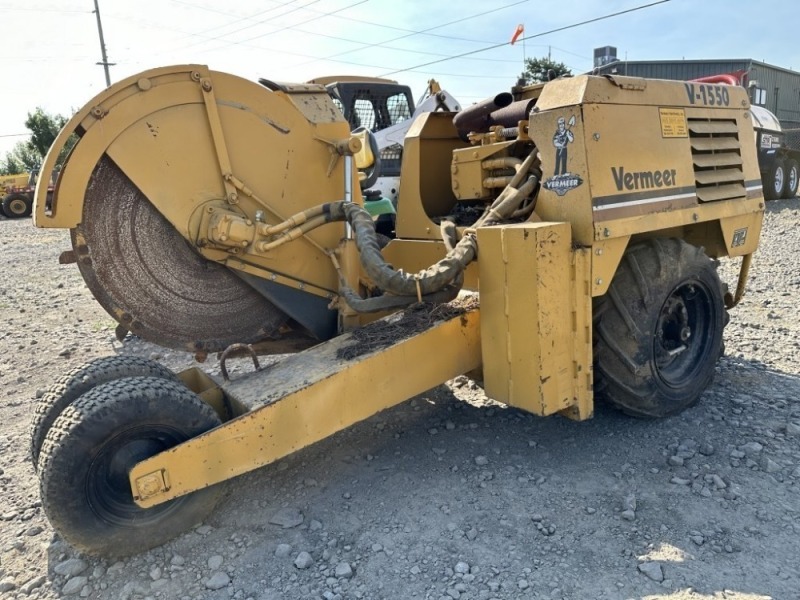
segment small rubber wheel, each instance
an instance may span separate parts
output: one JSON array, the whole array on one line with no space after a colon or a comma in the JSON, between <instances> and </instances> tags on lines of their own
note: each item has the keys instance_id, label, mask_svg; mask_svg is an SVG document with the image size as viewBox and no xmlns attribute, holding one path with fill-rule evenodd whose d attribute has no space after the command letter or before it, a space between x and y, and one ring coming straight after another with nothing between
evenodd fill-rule
<instances>
[{"instance_id":1,"label":"small rubber wheel","mask_svg":"<svg viewBox=\"0 0 800 600\"><path fill-rule=\"evenodd\" d=\"M702 250L679 239L654 239L632 246L627 250L606 294L594 302L594 389L599 398L606 399L629 415L645 418L658 418L676 414L697 402L714 377L716 363L722 352L722 332L728 319L723 300L723 287L717 274L716 265Z\"/></svg>"},{"instance_id":2,"label":"small rubber wheel","mask_svg":"<svg viewBox=\"0 0 800 600\"><path fill-rule=\"evenodd\" d=\"M68 542L81 551L96 556L120 557L138 553L162 544L202 521L212 510L225 488L221 485L212 486L147 509L139 507L133 500L128 475L135 464L218 426L221 421L214 410L182 384L155 377L133 377L108 382L94 388L66 407L50 429L42 447L39 462L40 491L43 508L55 530Z\"/></svg>"},{"instance_id":3,"label":"small rubber wheel","mask_svg":"<svg viewBox=\"0 0 800 600\"><path fill-rule=\"evenodd\" d=\"M18 193L12 193L5 196L2 201L2 205L3 213L9 218L21 218L30 216L32 209L32 201L30 197L24 194Z\"/></svg>"},{"instance_id":4,"label":"small rubber wheel","mask_svg":"<svg viewBox=\"0 0 800 600\"><path fill-rule=\"evenodd\" d=\"M784 161L780 159L776 159L768 170L762 181L765 200L773 200L781 198L784 193L786 182L786 174Z\"/></svg>"},{"instance_id":5,"label":"small rubber wheel","mask_svg":"<svg viewBox=\"0 0 800 600\"><path fill-rule=\"evenodd\" d=\"M798 184L800 181L800 176L798 163L795 159L790 159L785 162L785 178L786 180L783 198L790 199L796 197L798 190Z\"/></svg>"},{"instance_id":6,"label":"small rubber wheel","mask_svg":"<svg viewBox=\"0 0 800 600\"><path fill-rule=\"evenodd\" d=\"M150 376L179 381L177 377L166 367L152 360L134 356L111 356L98 358L76 368L59 378L36 403L31 424L31 453L34 469L38 471L38 461L41 448L48 431L62 411L83 394L103 383L117 379L136 376Z\"/></svg>"}]
</instances>

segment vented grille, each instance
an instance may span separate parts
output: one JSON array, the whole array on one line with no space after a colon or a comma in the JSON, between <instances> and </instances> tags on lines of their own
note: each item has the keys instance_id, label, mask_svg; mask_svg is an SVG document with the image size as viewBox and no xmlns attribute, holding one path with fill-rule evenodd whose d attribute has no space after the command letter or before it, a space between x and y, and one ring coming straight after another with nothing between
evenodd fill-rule
<instances>
[{"instance_id":1,"label":"vented grille","mask_svg":"<svg viewBox=\"0 0 800 600\"><path fill-rule=\"evenodd\" d=\"M689 118L688 122L694 167L697 196L700 201L705 202L746 197L740 144L736 121L731 119L696 119Z\"/></svg>"}]
</instances>

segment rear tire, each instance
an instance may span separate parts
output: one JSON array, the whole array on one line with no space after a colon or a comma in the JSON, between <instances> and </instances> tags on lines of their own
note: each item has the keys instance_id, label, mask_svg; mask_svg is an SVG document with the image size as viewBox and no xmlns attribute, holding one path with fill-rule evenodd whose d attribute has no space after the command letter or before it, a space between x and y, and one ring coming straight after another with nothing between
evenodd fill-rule
<instances>
[{"instance_id":1,"label":"rear tire","mask_svg":"<svg viewBox=\"0 0 800 600\"><path fill-rule=\"evenodd\" d=\"M782 197L786 186L786 174L784 162L780 159L776 159L768 170L762 182L765 200L774 200Z\"/></svg>"},{"instance_id":2,"label":"rear tire","mask_svg":"<svg viewBox=\"0 0 800 600\"><path fill-rule=\"evenodd\" d=\"M594 300L594 366L595 392L628 414L643 418L658 418L676 414L697 402L714 377L716 363L722 351L722 335L727 319L723 298L723 288L716 271L716 265L702 250L678 239L654 239L628 248L605 296Z\"/></svg>"},{"instance_id":3,"label":"rear tire","mask_svg":"<svg viewBox=\"0 0 800 600\"><path fill-rule=\"evenodd\" d=\"M158 377L178 382L177 378L169 369L154 361L134 356L111 356L96 359L74 369L57 380L37 402L31 424L31 454L34 470L38 470L39 454L48 431L63 410L82 395L101 384L126 377L141 376Z\"/></svg>"},{"instance_id":4,"label":"rear tire","mask_svg":"<svg viewBox=\"0 0 800 600\"><path fill-rule=\"evenodd\" d=\"M2 205L3 213L9 218L22 218L30 216L32 209L32 203L31 198L24 194L18 193L12 193L5 196L2 201Z\"/></svg>"},{"instance_id":5,"label":"rear tire","mask_svg":"<svg viewBox=\"0 0 800 600\"><path fill-rule=\"evenodd\" d=\"M790 199L796 197L798 190L798 184L800 181L800 176L798 163L795 159L790 159L785 162L785 188L783 198Z\"/></svg>"},{"instance_id":6,"label":"rear tire","mask_svg":"<svg viewBox=\"0 0 800 600\"><path fill-rule=\"evenodd\" d=\"M147 509L141 508L133 500L127 473L135 464L218 426L221 422L214 410L183 385L160 378L136 377L107 382L86 393L65 409L52 426L42 448L39 463L42 506L54 529L68 542L81 551L92 555L120 557L141 552L164 543L201 521L210 513L223 491L224 485L212 486Z\"/></svg>"}]
</instances>

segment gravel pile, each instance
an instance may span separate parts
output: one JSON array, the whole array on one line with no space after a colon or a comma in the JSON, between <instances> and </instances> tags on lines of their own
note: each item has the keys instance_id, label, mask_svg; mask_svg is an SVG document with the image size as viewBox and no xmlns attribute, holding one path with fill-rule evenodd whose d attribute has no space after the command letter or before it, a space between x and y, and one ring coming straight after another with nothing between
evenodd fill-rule
<instances>
[{"instance_id":1,"label":"gravel pile","mask_svg":"<svg viewBox=\"0 0 800 600\"><path fill-rule=\"evenodd\" d=\"M344 599L516 600L527 599L788 599L800 597L800 361L800 327L796 299L800 294L800 199L770 203L745 300L732 312L716 380L698 405L676 417L656 422L633 420L600 405L593 420L578 424L558 417L540 419L489 401L471 379L461 377L275 464L229 482L227 497L208 520L156 550L119 561L82 556L58 538L42 512L35 475L28 456L30 419L36 398L61 374L91 358L116 354L149 357L177 370L193 365L192 355L162 349L132 338L117 342L113 323L89 294L75 266L58 266L58 254L70 246L66 232L33 229L29 221L0 220L0 252L3 258L0 307L0 599L50 598L255 600ZM738 264L722 261L723 278L734 288ZM229 361L233 369L250 370L248 359ZM218 374L218 363L211 357L203 368Z\"/></svg>"}]
</instances>

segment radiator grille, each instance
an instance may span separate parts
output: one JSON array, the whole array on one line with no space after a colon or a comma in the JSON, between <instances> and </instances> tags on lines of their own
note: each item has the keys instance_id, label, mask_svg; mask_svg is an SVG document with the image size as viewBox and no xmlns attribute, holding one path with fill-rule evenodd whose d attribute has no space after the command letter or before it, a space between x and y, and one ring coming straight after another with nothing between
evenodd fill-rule
<instances>
[{"instance_id":1,"label":"radiator grille","mask_svg":"<svg viewBox=\"0 0 800 600\"><path fill-rule=\"evenodd\" d=\"M689 118L688 123L698 201L706 202L747 197L742 166L741 148L736 121L731 119L719 119Z\"/></svg>"}]
</instances>

